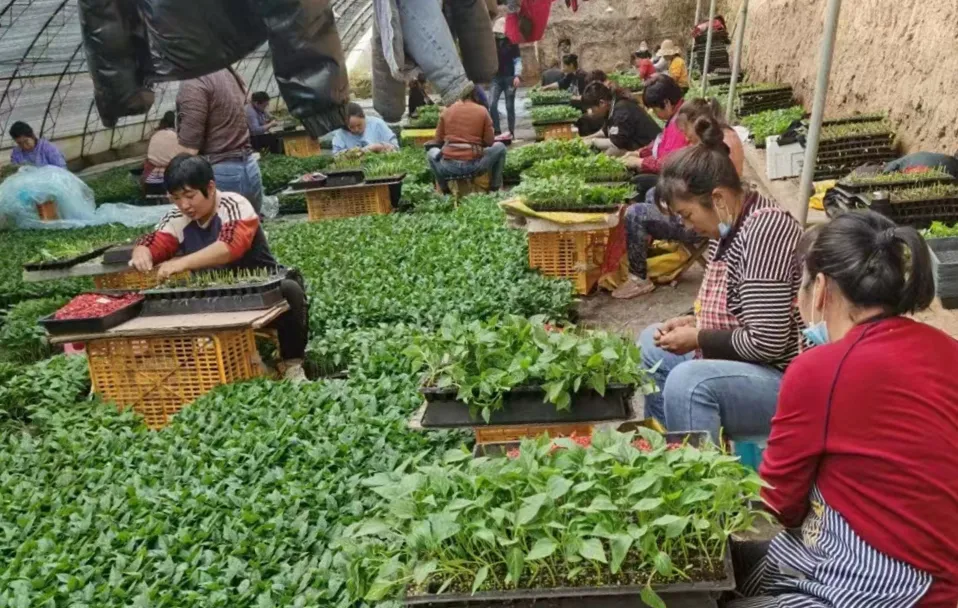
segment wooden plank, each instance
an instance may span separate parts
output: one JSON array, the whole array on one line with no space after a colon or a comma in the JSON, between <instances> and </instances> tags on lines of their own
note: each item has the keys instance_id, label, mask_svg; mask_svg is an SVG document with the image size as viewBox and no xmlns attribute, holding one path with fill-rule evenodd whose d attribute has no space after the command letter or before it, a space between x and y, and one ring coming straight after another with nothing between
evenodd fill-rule
<instances>
[{"instance_id":1,"label":"wooden plank","mask_svg":"<svg viewBox=\"0 0 958 608\"><path fill-rule=\"evenodd\" d=\"M107 338L161 336L248 327L258 329L267 325L289 309L288 303L284 302L270 309L223 313L210 313L183 315L155 316L141 316L101 333L50 336L50 342L56 344L88 341Z\"/></svg>"},{"instance_id":2,"label":"wooden plank","mask_svg":"<svg viewBox=\"0 0 958 608\"><path fill-rule=\"evenodd\" d=\"M38 282L68 278L96 276L128 271L132 268L127 263L103 265L101 257L67 268L53 270L31 271L23 270L23 282Z\"/></svg>"}]
</instances>

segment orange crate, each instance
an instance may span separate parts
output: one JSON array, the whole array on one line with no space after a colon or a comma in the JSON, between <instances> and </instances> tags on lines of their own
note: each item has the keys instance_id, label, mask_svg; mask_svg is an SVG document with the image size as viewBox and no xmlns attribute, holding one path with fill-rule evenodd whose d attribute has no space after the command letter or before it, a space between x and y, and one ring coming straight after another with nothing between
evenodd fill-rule
<instances>
[{"instance_id":1,"label":"orange crate","mask_svg":"<svg viewBox=\"0 0 958 608\"><path fill-rule=\"evenodd\" d=\"M58 209L56 201L52 200L48 200L44 202L36 204L36 207L39 218L43 221L50 221L59 219Z\"/></svg>"},{"instance_id":2,"label":"orange crate","mask_svg":"<svg viewBox=\"0 0 958 608\"><path fill-rule=\"evenodd\" d=\"M252 378L261 374L261 368L255 364L256 347L252 328L172 336L136 338L124 337L92 340L86 346L93 392L122 408L130 407L143 416L148 427L155 430L167 425L170 417L192 402L217 386Z\"/></svg>"},{"instance_id":3,"label":"orange crate","mask_svg":"<svg viewBox=\"0 0 958 608\"><path fill-rule=\"evenodd\" d=\"M528 233L529 266L540 271L547 276L572 280L577 294L586 295L592 291L601 275L601 267L604 260L609 236L610 228L590 231L534 232Z\"/></svg>"},{"instance_id":4,"label":"orange crate","mask_svg":"<svg viewBox=\"0 0 958 608\"><path fill-rule=\"evenodd\" d=\"M574 138L573 123L559 123L547 125L534 126L536 134L537 140L550 140L555 139L566 140L570 140Z\"/></svg>"},{"instance_id":5,"label":"orange crate","mask_svg":"<svg viewBox=\"0 0 958 608\"><path fill-rule=\"evenodd\" d=\"M381 184L350 186L338 188L327 188L310 191L306 193L308 217L309 221L320 221L370 215L382 215L389 214L392 210L389 185Z\"/></svg>"},{"instance_id":6,"label":"orange crate","mask_svg":"<svg viewBox=\"0 0 958 608\"><path fill-rule=\"evenodd\" d=\"M287 135L282 136L285 156L294 157L309 157L321 154L321 147L317 139L312 137L306 133L301 134Z\"/></svg>"},{"instance_id":7,"label":"orange crate","mask_svg":"<svg viewBox=\"0 0 958 608\"><path fill-rule=\"evenodd\" d=\"M519 425L484 427L474 427L476 444L501 443L520 441L525 438L534 438L546 434L553 438L570 436L574 434L578 436L592 436L593 425L585 423L574 423L570 424L559 424L549 425L545 424L531 425Z\"/></svg>"},{"instance_id":8,"label":"orange crate","mask_svg":"<svg viewBox=\"0 0 958 608\"><path fill-rule=\"evenodd\" d=\"M146 273L135 270L131 270L121 272L95 276L94 284L97 289L126 290L137 291L156 287L159 283L155 270ZM183 279L187 277L189 273L182 273L171 276L171 280Z\"/></svg>"},{"instance_id":9,"label":"orange crate","mask_svg":"<svg viewBox=\"0 0 958 608\"><path fill-rule=\"evenodd\" d=\"M474 177L462 179L454 179L449 181L449 186L452 193L456 198L467 196L474 193L484 193L489 191L490 183L490 175L485 173Z\"/></svg>"}]
</instances>

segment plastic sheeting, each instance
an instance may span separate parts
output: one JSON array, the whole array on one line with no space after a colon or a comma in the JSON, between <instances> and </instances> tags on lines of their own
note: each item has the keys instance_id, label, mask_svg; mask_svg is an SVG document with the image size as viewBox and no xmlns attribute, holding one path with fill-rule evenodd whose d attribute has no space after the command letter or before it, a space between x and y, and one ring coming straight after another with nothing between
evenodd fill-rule
<instances>
[{"instance_id":1,"label":"plastic sheeting","mask_svg":"<svg viewBox=\"0 0 958 608\"><path fill-rule=\"evenodd\" d=\"M167 213L173 209L173 205L137 206L126 204L109 204L96 208L93 191L83 181L68 171L55 167L32 167L26 166L0 184L0 228L13 226L23 229L63 229L117 223L133 227L156 224ZM55 201L60 220L40 220L38 205L48 201Z\"/></svg>"},{"instance_id":2,"label":"plastic sheeting","mask_svg":"<svg viewBox=\"0 0 958 608\"><path fill-rule=\"evenodd\" d=\"M188 79L229 67L268 40L273 57L274 73L282 95L291 113L302 121L313 136L318 137L345 125L345 106L349 93L343 52L329 0L136 0L81 0L79 5L85 49L96 93L97 108L104 123L114 125L119 117L141 114L153 103L141 93L151 82ZM139 13L130 13L129 6L136 6Z\"/></svg>"}]
</instances>

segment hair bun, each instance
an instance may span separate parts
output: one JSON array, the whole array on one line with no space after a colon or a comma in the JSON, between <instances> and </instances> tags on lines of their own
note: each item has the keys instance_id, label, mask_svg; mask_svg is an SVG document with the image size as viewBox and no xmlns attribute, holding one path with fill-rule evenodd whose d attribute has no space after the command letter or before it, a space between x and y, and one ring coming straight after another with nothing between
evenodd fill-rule
<instances>
[{"instance_id":1,"label":"hair bun","mask_svg":"<svg viewBox=\"0 0 958 608\"><path fill-rule=\"evenodd\" d=\"M897 236L895 227L890 227L876 234L876 245L878 249L886 249L895 244Z\"/></svg>"},{"instance_id":2,"label":"hair bun","mask_svg":"<svg viewBox=\"0 0 958 608\"><path fill-rule=\"evenodd\" d=\"M724 141L724 134L721 127L715 119L707 116L700 116L695 123L695 131L701 143L701 145L711 150L723 150L727 153L728 149Z\"/></svg>"}]
</instances>

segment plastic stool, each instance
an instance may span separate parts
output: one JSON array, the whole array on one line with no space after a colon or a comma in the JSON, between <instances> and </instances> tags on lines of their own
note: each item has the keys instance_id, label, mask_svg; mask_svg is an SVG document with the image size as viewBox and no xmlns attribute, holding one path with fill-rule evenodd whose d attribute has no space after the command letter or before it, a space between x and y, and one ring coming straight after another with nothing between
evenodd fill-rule
<instances>
[{"instance_id":1,"label":"plastic stool","mask_svg":"<svg viewBox=\"0 0 958 608\"><path fill-rule=\"evenodd\" d=\"M745 436L734 439L732 442L733 453L738 456L743 464L757 471L761 464L763 455L767 445L768 436Z\"/></svg>"}]
</instances>

